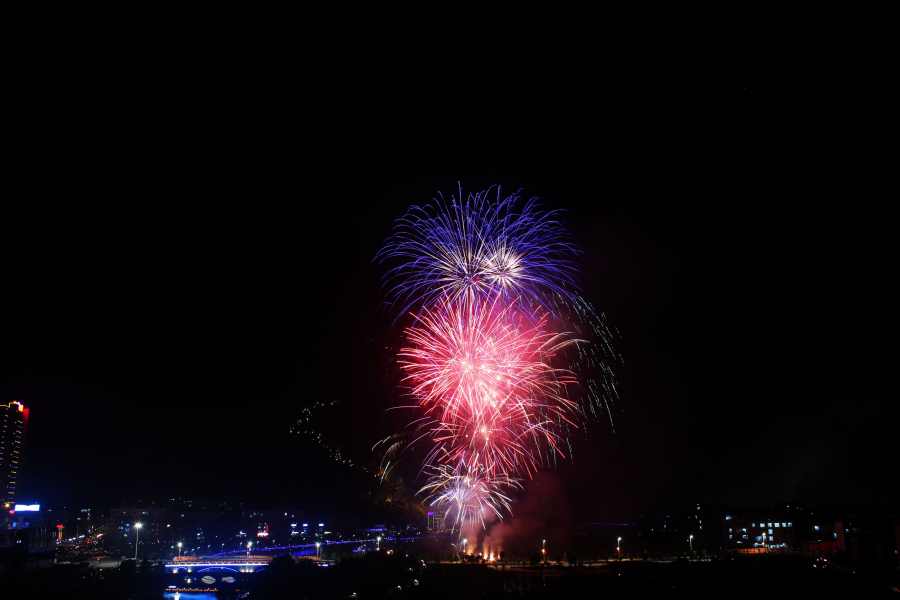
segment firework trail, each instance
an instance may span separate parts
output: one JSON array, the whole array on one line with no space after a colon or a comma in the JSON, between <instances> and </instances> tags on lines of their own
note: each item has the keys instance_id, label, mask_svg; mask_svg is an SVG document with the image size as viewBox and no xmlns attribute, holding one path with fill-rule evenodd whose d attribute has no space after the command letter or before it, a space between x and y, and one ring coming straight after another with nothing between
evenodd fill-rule
<instances>
[{"instance_id":1,"label":"firework trail","mask_svg":"<svg viewBox=\"0 0 900 600\"><path fill-rule=\"evenodd\" d=\"M448 510L459 529L511 511L509 497L503 492L521 487L521 480L558 455L565 456L566 435L600 406L608 408L617 395L609 361L616 358L602 317L578 293L577 248L555 212L543 212L536 198L525 201L516 193L503 200L498 186L462 200L462 192L448 204L441 198L425 208L411 207L375 259L400 262L386 276L389 304L412 316L412 324L403 331L407 346L400 350L398 362L404 373L403 384L421 412L410 425L415 431L404 444L394 443L393 448L423 443L429 446L422 469L429 475L428 484L420 490L434 506ZM587 377L577 398L572 395L577 373L599 374L599 380ZM601 344L588 344L577 337L597 337Z\"/></svg>"}]
</instances>

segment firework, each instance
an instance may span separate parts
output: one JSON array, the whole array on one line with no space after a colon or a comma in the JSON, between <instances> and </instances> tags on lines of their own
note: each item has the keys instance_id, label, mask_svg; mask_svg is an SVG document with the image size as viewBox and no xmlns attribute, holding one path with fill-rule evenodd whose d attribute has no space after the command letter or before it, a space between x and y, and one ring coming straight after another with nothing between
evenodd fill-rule
<instances>
[{"instance_id":1,"label":"firework","mask_svg":"<svg viewBox=\"0 0 900 600\"><path fill-rule=\"evenodd\" d=\"M480 522L483 527L485 517L492 514L502 519L504 509L510 511L510 498L500 490L516 488L521 489L520 480L502 475L493 475L475 460L471 465L462 459L455 466L441 465L434 469L428 483L418 492L427 494L427 502L444 511L456 528L461 532L466 524Z\"/></svg>"},{"instance_id":2,"label":"firework","mask_svg":"<svg viewBox=\"0 0 900 600\"><path fill-rule=\"evenodd\" d=\"M497 186L484 192L468 196L467 201L453 199L449 207L442 197L423 207L413 206L396 224L394 233L376 257L380 261L395 259L403 263L387 272L386 280L391 301L404 303L401 315L415 306L429 306L443 296L452 299L480 297L492 299L496 296L510 300L523 296L527 305L557 306L561 302L574 302L578 275L575 259L579 253L554 211L543 212L537 198L525 201L516 193L502 200Z\"/></svg>"},{"instance_id":3,"label":"firework","mask_svg":"<svg viewBox=\"0 0 900 600\"><path fill-rule=\"evenodd\" d=\"M388 305L403 307L397 314L414 313L416 317L443 298L456 302L470 302L474 298L506 305L516 302L522 315L542 315L555 330L572 332L573 336L597 342L574 347L565 357L572 371L585 375L579 401L586 414L596 418L604 411L613 427L611 407L619 396L610 365L622 359L613 351L612 334L606 327L604 313L596 311L579 293L578 249L559 217L559 211L543 210L537 197L526 200L516 192L503 199L499 185L464 197L462 190L447 203L442 195L423 207L412 206L395 225L394 232L375 259L394 264L385 277Z\"/></svg>"},{"instance_id":4,"label":"firework","mask_svg":"<svg viewBox=\"0 0 900 600\"><path fill-rule=\"evenodd\" d=\"M423 443L428 445L423 467L429 482L420 490L433 505L449 511L461 533L464 524L484 523L485 516L512 512L507 491L521 488L521 477L530 476L553 455L564 455L562 446L567 430L602 403L607 408L617 392L606 358L615 357L603 319L578 294L577 248L553 211L543 211L537 199L524 201L516 192L503 200L498 187L466 197L436 200L431 205L410 208L375 259L400 263L386 274L389 303L412 317L398 361L404 372L403 384L421 411L405 435L394 437L387 456L395 458L399 449ZM577 372L600 373L600 381L587 377L583 398L574 401L569 394ZM583 330L603 343L591 347L577 338Z\"/></svg>"},{"instance_id":5,"label":"firework","mask_svg":"<svg viewBox=\"0 0 900 600\"><path fill-rule=\"evenodd\" d=\"M522 470L529 474L538 466L541 446L547 445L558 451L558 434L553 430L558 422L574 425L570 417L579 407L565 396L565 386L576 381L571 372L551 365L563 348L578 342L563 335L544 331L546 319L540 316L523 317L515 308L515 303L503 308L496 299L490 303L477 298L463 303L443 296L435 308L423 310L416 325L407 329L406 338L413 345L400 351L400 363L406 374L404 381L429 418L418 425L427 429L435 448L430 454L444 462L455 462L466 452L484 457L485 467L490 473L517 474Z\"/></svg>"}]
</instances>

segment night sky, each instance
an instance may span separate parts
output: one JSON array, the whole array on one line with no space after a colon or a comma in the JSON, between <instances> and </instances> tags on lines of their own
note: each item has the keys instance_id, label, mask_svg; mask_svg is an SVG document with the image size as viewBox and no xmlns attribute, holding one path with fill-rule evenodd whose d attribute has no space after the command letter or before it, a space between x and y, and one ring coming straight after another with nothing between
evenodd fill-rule
<instances>
[{"instance_id":1,"label":"night sky","mask_svg":"<svg viewBox=\"0 0 900 600\"><path fill-rule=\"evenodd\" d=\"M844 26L853 39L779 25L762 29L734 15L718 15L728 26L705 32L689 14L655 14L627 5L592 15L412 15L404 13L270 14L233 2L175 14L94 15L45 12L29 17L18 52L0 222L0 401L21 400L31 409L22 489L24 502L103 502L193 494L301 504L336 493L343 473L287 431L304 406L338 400L342 416L386 435L391 376L385 344L391 319L379 310L383 269L371 260L407 206L462 189L473 193L496 183L560 210L584 251L585 293L617 332L619 398L609 422L590 422L575 443L575 460L553 470L574 516L603 521L690 502L843 501L896 498L897 401L887 384L894 326L889 314L889 194L876 184L884 168L880 86L870 77L878 42L857 32L852 15ZM316 424L336 444L350 444L342 420Z\"/></svg>"}]
</instances>

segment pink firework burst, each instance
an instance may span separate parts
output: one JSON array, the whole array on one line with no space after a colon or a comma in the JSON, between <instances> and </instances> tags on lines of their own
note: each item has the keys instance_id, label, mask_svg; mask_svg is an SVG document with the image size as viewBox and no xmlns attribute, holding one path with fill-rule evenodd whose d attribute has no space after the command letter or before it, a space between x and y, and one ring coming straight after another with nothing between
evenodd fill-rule
<instances>
[{"instance_id":1,"label":"pink firework burst","mask_svg":"<svg viewBox=\"0 0 900 600\"><path fill-rule=\"evenodd\" d=\"M558 429L567 425L575 426L568 416L578 410L577 404L566 397L565 386L576 381L570 371L553 367L554 359L563 348L578 342L567 335L548 332L546 315L519 313L515 302L502 306L498 300L488 301L478 298L463 302L441 298L434 308L419 315L416 325L405 330L410 346L400 351L401 363L411 394L425 410L429 418L424 425L434 444L426 463L457 464L467 455L480 457L478 466L492 476L510 477L524 471L530 475L540 462L541 449L545 444L560 454Z\"/></svg>"}]
</instances>

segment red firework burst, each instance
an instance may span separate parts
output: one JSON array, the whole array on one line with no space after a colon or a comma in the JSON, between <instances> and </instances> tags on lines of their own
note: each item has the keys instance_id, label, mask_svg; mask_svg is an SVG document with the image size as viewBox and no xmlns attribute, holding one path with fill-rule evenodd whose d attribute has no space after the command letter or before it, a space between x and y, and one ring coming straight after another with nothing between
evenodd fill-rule
<instances>
[{"instance_id":1,"label":"red firework burst","mask_svg":"<svg viewBox=\"0 0 900 600\"><path fill-rule=\"evenodd\" d=\"M435 443L426 463L455 464L465 455L479 457L477 469L493 477L512 477L523 472L530 475L540 462L541 448L545 444L559 453L559 427L574 426L568 415L578 410L577 404L565 397L565 386L576 381L570 371L553 367L554 358L564 348L577 342L566 335L546 331L546 315L518 313L515 303L504 305L479 299L463 302L442 298L433 309L418 315L417 324L405 330L410 346L400 351L401 361L411 393L429 416L426 435Z\"/></svg>"}]
</instances>

